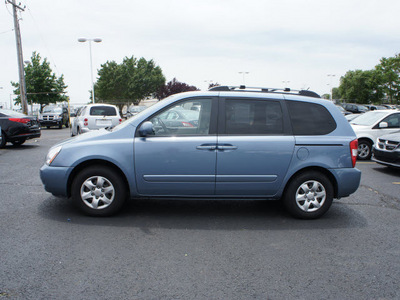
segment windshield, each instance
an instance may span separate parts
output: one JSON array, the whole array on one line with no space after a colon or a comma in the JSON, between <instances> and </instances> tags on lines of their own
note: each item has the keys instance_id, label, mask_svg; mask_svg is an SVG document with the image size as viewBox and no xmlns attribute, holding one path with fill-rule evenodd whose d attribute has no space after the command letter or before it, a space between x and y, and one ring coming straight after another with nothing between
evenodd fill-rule
<instances>
[{"instance_id":1,"label":"windshield","mask_svg":"<svg viewBox=\"0 0 400 300\"><path fill-rule=\"evenodd\" d=\"M61 114L62 112L62 108L58 107L46 107L43 109L43 113L57 113Z\"/></svg>"},{"instance_id":2,"label":"windshield","mask_svg":"<svg viewBox=\"0 0 400 300\"><path fill-rule=\"evenodd\" d=\"M361 125L370 126L374 124L381 119L387 115L387 113L385 112L370 111L372 112L367 112L357 117L357 118L350 122L352 124L357 125Z\"/></svg>"}]
</instances>

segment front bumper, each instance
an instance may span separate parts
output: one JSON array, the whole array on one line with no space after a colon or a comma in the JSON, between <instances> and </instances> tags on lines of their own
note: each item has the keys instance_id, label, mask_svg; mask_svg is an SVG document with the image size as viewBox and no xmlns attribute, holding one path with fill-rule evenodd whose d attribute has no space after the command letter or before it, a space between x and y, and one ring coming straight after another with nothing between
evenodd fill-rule
<instances>
[{"instance_id":1,"label":"front bumper","mask_svg":"<svg viewBox=\"0 0 400 300\"><path fill-rule=\"evenodd\" d=\"M54 167L44 164L40 170L40 177L46 191L56 196L61 196L68 197L68 179L71 172L73 168L67 167Z\"/></svg>"},{"instance_id":2,"label":"front bumper","mask_svg":"<svg viewBox=\"0 0 400 300\"><path fill-rule=\"evenodd\" d=\"M377 149L374 146L373 151L373 155L372 160L380 164L393 167L400 168L400 152L398 151L384 151Z\"/></svg>"},{"instance_id":3,"label":"front bumper","mask_svg":"<svg viewBox=\"0 0 400 300\"><path fill-rule=\"evenodd\" d=\"M42 127L43 126L59 126L61 124L62 120L60 119L56 120L39 120L39 121Z\"/></svg>"}]
</instances>

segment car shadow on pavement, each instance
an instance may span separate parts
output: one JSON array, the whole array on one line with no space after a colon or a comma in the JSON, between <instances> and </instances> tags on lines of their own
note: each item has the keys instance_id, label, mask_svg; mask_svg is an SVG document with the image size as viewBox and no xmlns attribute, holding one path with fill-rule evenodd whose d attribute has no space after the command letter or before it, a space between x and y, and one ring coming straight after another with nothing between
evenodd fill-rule
<instances>
[{"instance_id":1,"label":"car shadow on pavement","mask_svg":"<svg viewBox=\"0 0 400 300\"><path fill-rule=\"evenodd\" d=\"M156 228L173 229L217 230L283 230L304 229L313 230L341 228L358 228L367 226L367 220L349 205L334 203L328 212L322 218L315 220L300 220L292 218L285 210L280 201L220 200L133 200L126 203L121 212L112 217L92 217L84 215L74 207L69 199L50 197L43 201L39 208L39 213L42 217L59 222L93 226L110 226L139 228L146 232Z\"/></svg>"},{"instance_id":2,"label":"car shadow on pavement","mask_svg":"<svg viewBox=\"0 0 400 300\"><path fill-rule=\"evenodd\" d=\"M395 176L400 176L400 168L393 168L381 165L376 166L378 167L373 167L372 169L379 172L390 175Z\"/></svg>"}]
</instances>

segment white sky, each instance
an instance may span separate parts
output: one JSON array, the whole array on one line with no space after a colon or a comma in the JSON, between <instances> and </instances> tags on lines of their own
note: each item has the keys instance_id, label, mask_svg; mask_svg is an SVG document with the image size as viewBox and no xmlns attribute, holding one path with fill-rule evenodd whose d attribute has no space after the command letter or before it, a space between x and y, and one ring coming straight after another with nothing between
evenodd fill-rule
<instances>
[{"instance_id":1,"label":"white sky","mask_svg":"<svg viewBox=\"0 0 400 300\"><path fill-rule=\"evenodd\" d=\"M206 89L210 80L226 85L238 85L243 83L243 76L237 72L246 71L245 82L248 86L308 88L321 94L330 92L330 85L338 86L340 77L349 70L374 68L381 57L393 56L400 51L400 0L250 0L245 1L231 0L149 0L145 1L127 0L114 1L48 0L20 0L27 8L22 14L21 26L24 60L29 60L34 50L48 59L57 76L64 74L71 102L84 103L88 101L91 88L89 50L89 43L80 43L76 40L81 37L92 38L98 37L104 40L100 44L92 43L93 65L95 70L108 60L114 60L120 63L125 56L152 59L162 68L167 81L175 77L180 81ZM12 90L10 81L18 81L17 57L11 5L3 2L0 6L0 104L9 103ZM327 74L336 74L330 79ZM289 85L282 81L290 81Z\"/></svg>"}]
</instances>

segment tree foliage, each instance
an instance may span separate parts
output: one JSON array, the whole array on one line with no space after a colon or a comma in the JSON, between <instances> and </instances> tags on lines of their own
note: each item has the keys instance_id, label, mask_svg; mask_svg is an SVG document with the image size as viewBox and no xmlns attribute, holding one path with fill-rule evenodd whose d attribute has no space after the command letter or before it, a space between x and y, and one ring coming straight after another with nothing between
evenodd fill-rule
<instances>
[{"instance_id":1,"label":"tree foliage","mask_svg":"<svg viewBox=\"0 0 400 300\"><path fill-rule=\"evenodd\" d=\"M181 82L180 82L175 78L174 78L166 84L160 87L157 93L156 92L156 97L160 100L165 98L171 95L183 92L200 90L197 87L188 85L188 84Z\"/></svg>"},{"instance_id":2,"label":"tree foliage","mask_svg":"<svg viewBox=\"0 0 400 300\"><path fill-rule=\"evenodd\" d=\"M335 92L333 98L360 103L372 103L379 104L385 102L389 102L394 104L398 104L400 99L400 54L397 54L393 57L384 57L380 59L380 63L371 70L361 70L349 71L343 76L341 78L340 86Z\"/></svg>"},{"instance_id":3,"label":"tree foliage","mask_svg":"<svg viewBox=\"0 0 400 300\"><path fill-rule=\"evenodd\" d=\"M33 103L40 104L40 111L42 111L43 107L51 103L62 102L67 100L65 94L67 86L65 84L63 75L57 78L54 72L53 73L49 63L46 58L42 59L39 53L33 52L30 62L26 64L24 68L25 72L25 76L27 96L28 103ZM19 96L15 100L16 104L21 102L20 95L19 82L10 82L16 88L13 93Z\"/></svg>"},{"instance_id":4,"label":"tree foliage","mask_svg":"<svg viewBox=\"0 0 400 300\"><path fill-rule=\"evenodd\" d=\"M369 70L365 71L361 70L357 70L353 71L348 71L345 75L341 77L340 81L339 92L341 99L351 102L360 103L380 103L384 95L382 85L382 79L380 73L375 70Z\"/></svg>"},{"instance_id":5,"label":"tree foliage","mask_svg":"<svg viewBox=\"0 0 400 300\"><path fill-rule=\"evenodd\" d=\"M375 68L380 74L382 78L382 86L385 93L389 99L390 103L398 102L400 98L400 80L399 76L400 72L400 54L397 54L393 57L388 58L384 57L380 59L380 64L375 67Z\"/></svg>"},{"instance_id":6,"label":"tree foliage","mask_svg":"<svg viewBox=\"0 0 400 300\"><path fill-rule=\"evenodd\" d=\"M99 77L95 85L95 93L96 101L105 101L119 105L125 102L132 102L136 104L141 100L157 92L160 87L164 85L165 81L165 78L160 67L155 65L153 60L148 61L143 58L138 59L133 56L129 58L125 57L120 65L114 61L108 61L104 64L101 65L101 69L97 72Z\"/></svg>"}]
</instances>

